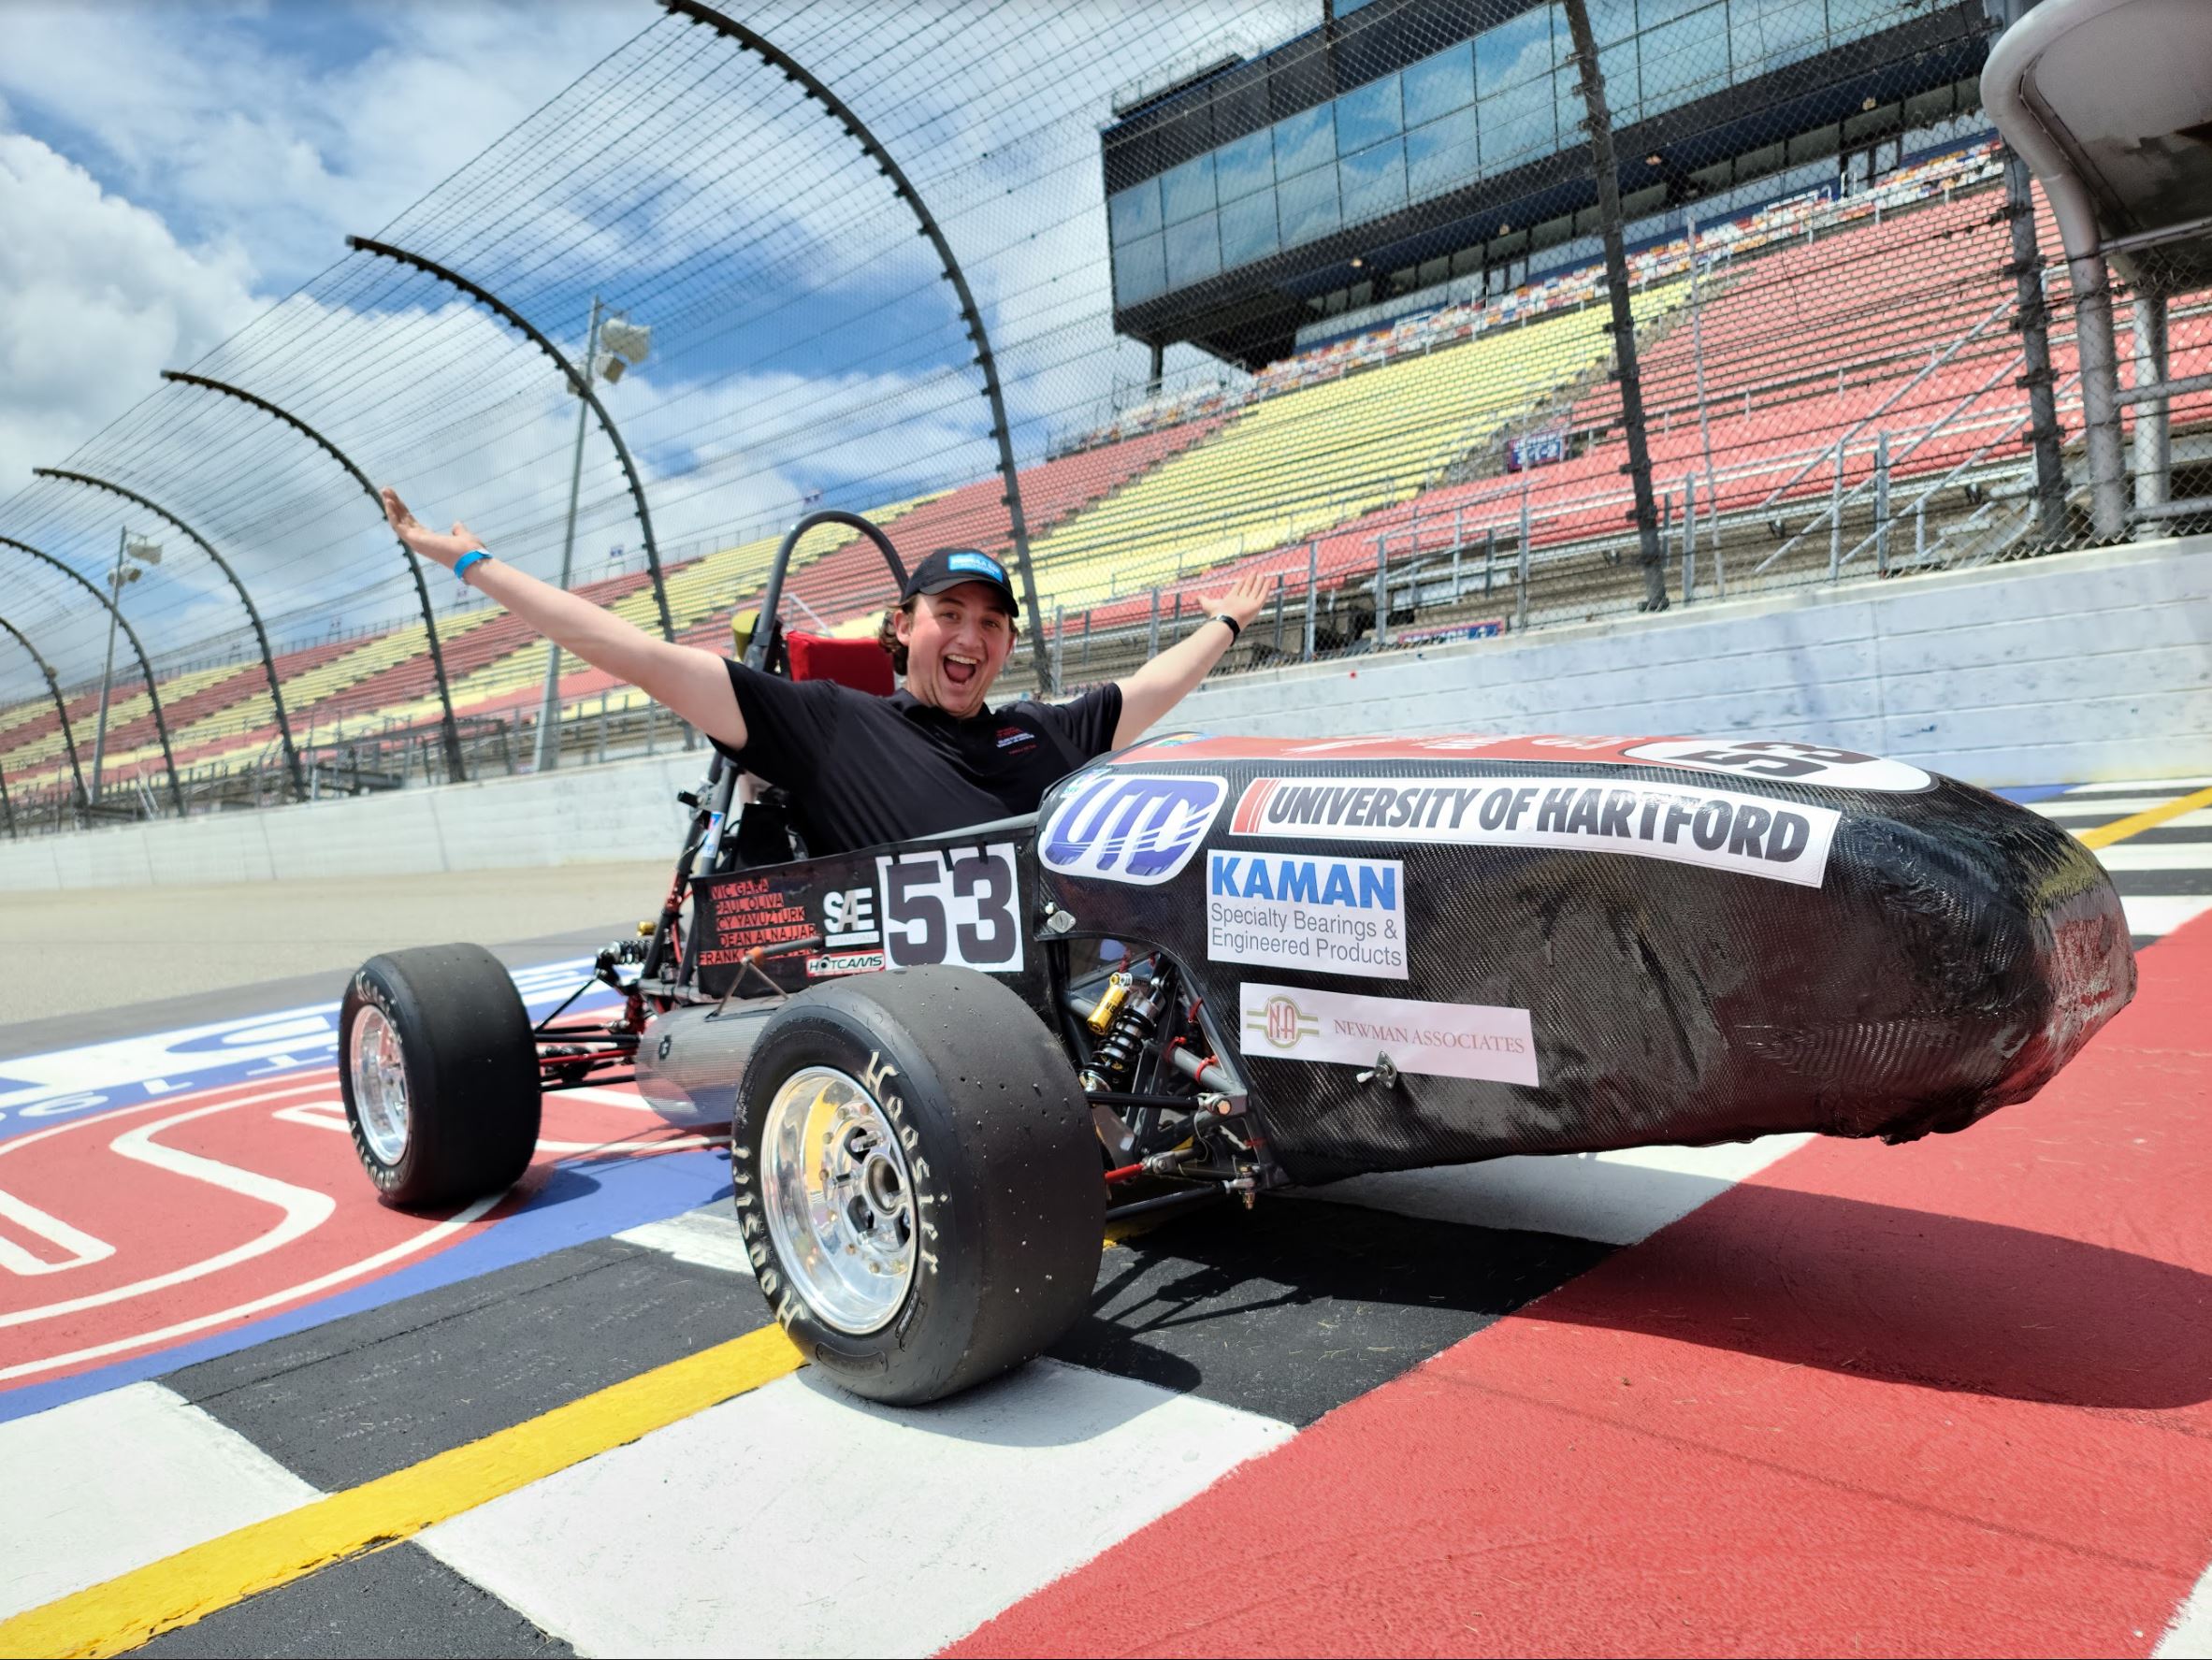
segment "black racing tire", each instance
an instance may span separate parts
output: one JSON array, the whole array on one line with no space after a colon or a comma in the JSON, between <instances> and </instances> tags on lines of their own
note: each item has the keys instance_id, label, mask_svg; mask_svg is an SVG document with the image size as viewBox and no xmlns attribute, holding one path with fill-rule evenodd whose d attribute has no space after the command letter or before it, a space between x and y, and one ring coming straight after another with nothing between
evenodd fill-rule
<instances>
[{"instance_id":1,"label":"black racing tire","mask_svg":"<svg viewBox=\"0 0 2212 1660\"><path fill-rule=\"evenodd\" d=\"M525 1172L535 1150L542 1107L535 1041L528 1012L504 965L481 945L455 944L389 952L370 959L354 974L340 1006L339 1075L356 1156L385 1203L403 1208L437 1208L466 1203L507 1190ZM400 1084L394 1114L392 1082Z\"/></svg>"},{"instance_id":2,"label":"black racing tire","mask_svg":"<svg viewBox=\"0 0 2212 1660\"><path fill-rule=\"evenodd\" d=\"M1084 1315L1093 1292L1103 1246L1105 1200L1100 1150L1084 1093L1060 1044L1016 992L976 970L923 967L831 981L810 989L768 1018L750 1056L739 1094L730 1162L737 1212L762 1298L805 1355L847 1391L882 1403L916 1406L957 1393L1034 1359ZM864 1284L861 1312L829 1313L852 1254L806 1233L808 1215L838 1216L838 1206L810 1212L791 1182L828 1159L807 1154L832 1144L866 1157L840 1193L862 1195L905 1181L911 1199L891 1222L869 1219L859 1195L843 1200L889 1253L910 1229L903 1291L897 1273ZM851 1127L794 1149L792 1127L833 1119ZM897 1180L875 1180L889 1149L876 1133L895 1131ZM823 1079L842 1104L831 1115Z\"/></svg>"}]
</instances>

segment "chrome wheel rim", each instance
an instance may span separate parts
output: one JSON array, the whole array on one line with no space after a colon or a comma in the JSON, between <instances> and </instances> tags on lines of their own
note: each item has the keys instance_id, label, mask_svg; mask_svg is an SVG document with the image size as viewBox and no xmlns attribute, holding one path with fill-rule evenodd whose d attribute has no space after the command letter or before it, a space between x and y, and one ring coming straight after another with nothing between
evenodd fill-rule
<instances>
[{"instance_id":1,"label":"chrome wheel rim","mask_svg":"<svg viewBox=\"0 0 2212 1660\"><path fill-rule=\"evenodd\" d=\"M818 1319L842 1333L862 1336L888 1324L904 1302L916 1263L917 1216L911 1178L894 1127L868 1090L846 1074L828 1067L806 1067L788 1077L768 1104L761 1146L763 1206L779 1263L794 1290Z\"/></svg>"},{"instance_id":2,"label":"chrome wheel rim","mask_svg":"<svg viewBox=\"0 0 2212 1660\"><path fill-rule=\"evenodd\" d=\"M398 1165L404 1154L409 1137L408 1092L400 1040L387 1015L374 1003L365 1003L356 1012L351 1032L352 1077L356 1115L364 1140L376 1160L388 1166Z\"/></svg>"}]
</instances>

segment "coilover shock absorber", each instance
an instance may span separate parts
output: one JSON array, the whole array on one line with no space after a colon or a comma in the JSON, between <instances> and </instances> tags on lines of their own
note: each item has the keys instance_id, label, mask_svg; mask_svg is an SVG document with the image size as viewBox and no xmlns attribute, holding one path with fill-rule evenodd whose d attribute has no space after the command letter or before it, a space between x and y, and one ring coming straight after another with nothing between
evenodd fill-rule
<instances>
[{"instance_id":1,"label":"coilover shock absorber","mask_svg":"<svg viewBox=\"0 0 2212 1660\"><path fill-rule=\"evenodd\" d=\"M1093 1053L1091 1065L1081 1078L1088 1090L1102 1090L1121 1089L1146 1041L1157 1031L1160 1017L1172 996L1169 973L1159 969L1144 989L1130 997L1113 1013L1105 1036Z\"/></svg>"}]
</instances>

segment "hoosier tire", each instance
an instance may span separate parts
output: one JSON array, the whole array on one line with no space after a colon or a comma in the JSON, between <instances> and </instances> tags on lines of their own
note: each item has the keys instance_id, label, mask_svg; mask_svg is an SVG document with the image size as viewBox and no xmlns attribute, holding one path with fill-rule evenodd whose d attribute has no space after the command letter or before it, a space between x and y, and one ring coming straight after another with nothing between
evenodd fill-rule
<instances>
[{"instance_id":1,"label":"hoosier tire","mask_svg":"<svg viewBox=\"0 0 2212 1660\"><path fill-rule=\"evenodd\" d=\"M746 1066L733 1128L732 1175L738 1216L764 1300L803 1351L846 1390L887 1404L918 1404L951 1395L1030 1361L1068 1330L1089 1306L1102 1252L1105 1203L1100 1150L1082 1090L1061 1047L1029 1007L1007 988L974 970L931 967L835 980L811 989L768 1019Z\"/></svg>"},{"instance_id":2,"label":"hoosier tire","mask_svg":"<svg viewBox=\"0 0 2212 1660\"><path fill-rule=\"evenodd\" d=\"M362 1165L386 1203L407 1208L441 1208L504 1191L525 1172L536 1148L542 1107L535 1039L527 1011L504 965L480 945L457 944L389 952L369 960L353 976L340 1008L340 1082L349 1127Z\"/></svg>"}]
</instances>

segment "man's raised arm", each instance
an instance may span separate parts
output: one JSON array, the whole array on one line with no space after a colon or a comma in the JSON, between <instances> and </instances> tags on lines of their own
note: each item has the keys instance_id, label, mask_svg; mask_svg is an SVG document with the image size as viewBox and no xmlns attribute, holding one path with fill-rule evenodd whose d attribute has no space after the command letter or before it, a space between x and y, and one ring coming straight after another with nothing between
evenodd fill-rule
<instances>
[{"instance_id":1,"label":"man's raised arm","mask_svg":"<svg viewBox=\"0 0 2212 1660\"><path fill-rule=\"evenodd\" d=\"M1243 628L1255 619L1275 584L1271 576L1251 574L1239 580L1220 595L1200 598L1197 602L1210 618L1182 641L1158 654L1128 678L1118 682L1122 695L1121 711L1112 742L1117 748L1134 743L1147 729L1164 716L1205 678ZM1223 619L1234 619L1236 629L1223 625Z\"/></svg>"},{"instance_id":2,"label":"man's raised arm","mask_svg":"<svg viewBox=\"0 0 2212 1660\"><path fill-rule=\"evenodd\" d=\"M747 734L724 659L713 653L659 640L599 606L488 556L471 562L462 578L532 628L585 661L642 690L703 733L736 751L745 747ZM484 549L481 540L457 521L450 533L440 534L420 524L391 487L381 492L388 520L403 542L418 556L451 570L466 555Z\"/></svg>"}]
</instances>

